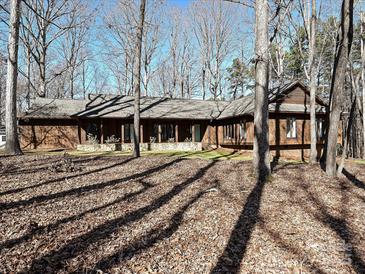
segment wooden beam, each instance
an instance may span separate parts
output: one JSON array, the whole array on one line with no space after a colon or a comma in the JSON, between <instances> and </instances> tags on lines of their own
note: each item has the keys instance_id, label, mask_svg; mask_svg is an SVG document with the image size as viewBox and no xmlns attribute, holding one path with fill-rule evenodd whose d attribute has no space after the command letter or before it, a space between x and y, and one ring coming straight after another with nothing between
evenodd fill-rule
<instances>
[{"instance_id":1,"label":"wooden beam","mask_svg":"<svg viewBox=\"0 0 365 274\"><path fill-rule=\"evenodd\" d=\"M162 135L162 129L161 124L158 124L158 143L161 143L162 138L161 133Z\"/></svg>"},{"instance_id":2,"label":"wooden beam","mask_svg":"<svg viewBox=\"0 0 365 274\"><path fill-rule=\"evenodd\" d=\"M179 142L179 135L178 124L175 124L175 142Z\"/></svg>"},{"instance_id":3,"label":"wooden beam","mask_svg":"<svg viewBox=\"0 0 365 274\"><path fill-rule=\"evenodd\" d=\"M143 124L140 124L140 143L143 143L144 142L143 133Z\"/></svg>"},{"instance_id":4,"label":"wooden beam","mask_svg":"<svg viewBox=\"0 0 365 274\"><path fill-rule=\"evenodd\" d=\"M100 143L103 144L104 142L104 130L103 121L101 118L100 123L100 135L101 133L100 139Z\"/></svg>"},{"instance_id":5,"label":"wooden beam","mask_svg":"<svg viewBox=\"0 0 365 274\"><path fill-rule=\"evenodd\" d=\"M195 142L195 127L193 123L192 128L192 142Z\"/></svg>"},{"instance_id":6,"label":"wooden beam","mask_svg":"<svg viewBox=\"0 0 365 274\"><path fill-rule=\"evenodd\" d=\"M124 124L121 124L121 143L124 143L125 142L124 137L125 128Z\"/></svg>"}]
</instances>

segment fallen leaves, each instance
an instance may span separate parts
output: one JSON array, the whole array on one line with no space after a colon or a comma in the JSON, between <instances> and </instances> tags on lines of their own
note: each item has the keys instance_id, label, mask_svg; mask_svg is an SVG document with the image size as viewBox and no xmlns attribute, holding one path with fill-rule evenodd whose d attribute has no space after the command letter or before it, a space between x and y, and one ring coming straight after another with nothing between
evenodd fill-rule
<instances>
[{"instance_id":1,"label":"fallen leaves","mask_svg":"<svg viewBox=\"0 0 365 274\"><path fill-rule=\"evenodd\" d=\"M356 183L344 177L337 180L327 178L319 167L302 164L286 164L277 166L272 181L260 188L252 177L251 163L242 161L211 161L170 157L143 157L139 159L110 157L90 158L63 156L28 156L1 158L0 181L0 272L63 273L75 272L112 273L211 273L230 273L235 271L243 273L354 273L363 271L365 256L365 188L359 184L365 180L364 166L352 164L351 171L357 174Z\"/></svg>"}]
</instances>

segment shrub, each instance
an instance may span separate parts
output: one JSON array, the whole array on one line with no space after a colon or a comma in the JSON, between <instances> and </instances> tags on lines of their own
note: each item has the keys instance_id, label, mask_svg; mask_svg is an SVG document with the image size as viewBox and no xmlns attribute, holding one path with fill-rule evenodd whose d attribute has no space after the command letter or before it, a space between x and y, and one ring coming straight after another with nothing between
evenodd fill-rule
<instances>
[{"instance_id":1,"label":"shrub","mask_svg":"<svg viewBox=\"0 0 365 274\"><path fill-rule=\"evenodd\" d=\"M94 145L99 143L99 141L97 137L98 136L91 135L93 134L88 134L87 137L87 143L90 144Z\"/></svg>"},{"instance_id":2,"label":"shrub","mask_svg":"<svg viewBox=\"0 0 365 274\"><path fill-rule=\"evenodd\" d=\"M115 144L120 142L120 138L116 138L115 135L112 135L108 137L107 138L105 141L106 144Z\"/></svg>"}]
</instances>

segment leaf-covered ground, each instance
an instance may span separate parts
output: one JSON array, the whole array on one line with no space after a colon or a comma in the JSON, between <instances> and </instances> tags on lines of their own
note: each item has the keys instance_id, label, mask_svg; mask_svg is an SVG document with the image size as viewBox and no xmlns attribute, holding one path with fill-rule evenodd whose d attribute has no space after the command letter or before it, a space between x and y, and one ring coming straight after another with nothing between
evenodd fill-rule
<instances>
[{"instance_id":1,"label":"leaf-covered ground","mask_svg":"<svg viewBox=\"0 0 365 274\"><path fill-rule=\"evenodd\" d=\"M272 177L267 184L256 183L252 175L252 168L249 161L186 159L178 157L152 156L133 159L126 157L78 157L66 158L62 156L29 155L18 157L0 157L0 273L28 272L35 273L258 273L336 273L365 273L365 165L351 163L342 179L331 179L325 176L320 167L294 163L283 163L276 166Z\"/></svg>"}]
</instances>

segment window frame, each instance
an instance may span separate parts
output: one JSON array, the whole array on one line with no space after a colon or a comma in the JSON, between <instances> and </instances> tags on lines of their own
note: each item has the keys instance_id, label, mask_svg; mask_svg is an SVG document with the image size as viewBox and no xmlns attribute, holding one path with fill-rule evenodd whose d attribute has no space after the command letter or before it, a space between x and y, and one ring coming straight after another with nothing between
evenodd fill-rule
<instances>
[{"instance_id":1,"label":"window frame","mask_svg":"<svg viewBox=\"0 0 365 274\"><path fill-rule=\"evenodd\" d=\"M227 124L223 126L223 139L229 141L231 141L235 139L235 124Z\"/></svg>"},{"instance_id":2,"label":"window frame","mask_svg":"<svg viewBox=\"0 0 365 274\"><path fill-rule=\"evenodd\" d=\"M318 140L322 140L324 138L325 134L324 122L324 118L318 118L316 122L316 136Z\"/></svg>"},{"instance_id":3,"label":"window frame","mask_svg":"<svg viewBox=\"0 0 365 274\"><path fill-rule=\"evenodd\" d=\"M246 142L247 140L247 122L245 121L241 121L239 125L240 126L239 131L240 142L241 141L242 141Z\"/></svg>"},{"instance_id":4,"label":"window frame","mask_svg":"<svg viewBox=\"0 0 365 274\"><path fill-rule=\"evenodd\" d=\"M289 139L297 139L297 119L294 117L288 117L286 120L286 138Z\"/></svg>"},{"instance_id":5,"label":"window frame","mask_svg":"<svg viewBox=\"0 0 365 274\"><path fill-rule=\"evenodd\" d=\"M123 141L129 143L129 142L133 142L134 132L134 124L132 123L128 123L124 124L124 132Z\"/></svg>"}]
</instances>

